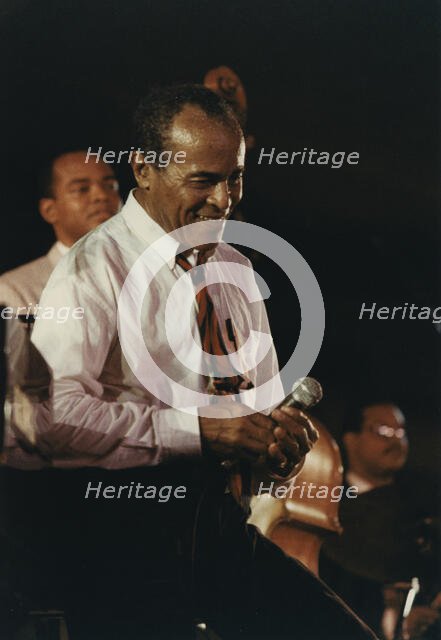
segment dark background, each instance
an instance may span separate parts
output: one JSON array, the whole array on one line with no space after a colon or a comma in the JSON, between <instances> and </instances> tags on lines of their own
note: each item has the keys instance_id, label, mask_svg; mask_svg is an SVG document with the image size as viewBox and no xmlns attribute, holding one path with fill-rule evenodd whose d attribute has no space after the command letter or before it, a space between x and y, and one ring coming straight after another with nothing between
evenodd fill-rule
<instances>
[{"instance_id":1,"label":"dark background","mask_svg":"<svg viewBox=\"0 0 441 640\"><path fill-rule=\"evenodd\" d=\"M363 398L386 397L397 400L408 416L412 442L412 466L437 468L440 461L440 326L428 320L358 320L361 304L441 306L439 283L439 71L439 15L437 2L412 0L273 0L207 1L94 0L58 1L3 0L0 10L1 37L0 48L5 74L0 104L3 127L1 165L3 180L0 272L43 254L52 242L51 233L37 214L36 174L44 159L59 149L97 147L129 149L130 117L139 96L153 83L201 81L207 69L224 63L238 72L249 95L249 131L256 136L257 146L249 156L243 209L247 218L280 234L301 252L314 270L324 295L327 317L324 345L313 372L323 383L327 395L319 414L337 434L347 396L359 392ZM277 269L262 268L268 275L272 294L269 309L282 362L288 357L297 338L298 308L296 296ZM305 165L281 166L256 165L260 147L292 152L306 147L324 151L359 151L360 164L340 169ZM118 167L124 194L132 185L127 166Z\"/></svg>"}]
</instances>

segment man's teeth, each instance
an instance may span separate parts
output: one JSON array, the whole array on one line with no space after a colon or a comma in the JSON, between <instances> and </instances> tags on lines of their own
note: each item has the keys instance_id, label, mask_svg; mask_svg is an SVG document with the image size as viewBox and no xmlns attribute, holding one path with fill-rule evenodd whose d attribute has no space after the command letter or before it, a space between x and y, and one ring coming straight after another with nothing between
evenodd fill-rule
<instances>
[{"instance_id":1,"label":"man's teeth","mask_svg":"<svg viewBox=\"0 0 441 640\"><path fill-rule=\"evenodd\" d=\"M202 221L217 221L225 219L227 217L226 215L219 217L210 217L199 214L195 214L195 217Z\"/></svg>"}]
</instances>

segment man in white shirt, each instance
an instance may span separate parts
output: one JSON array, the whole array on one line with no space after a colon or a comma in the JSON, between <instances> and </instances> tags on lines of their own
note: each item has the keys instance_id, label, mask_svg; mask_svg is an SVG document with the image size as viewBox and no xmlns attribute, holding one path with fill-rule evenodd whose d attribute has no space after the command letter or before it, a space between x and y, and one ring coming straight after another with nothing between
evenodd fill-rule
<instances>
[{"instance_id":1,"label":"man in white shirt","mask_svg":"<svg viewBox=\"0 0 441 640\"><path fill-rule=\"evenodd\" d=\"M74 541L69 545L66 537L64 558L73 554L79 561L68 566L79 581L78 566L82 566L81 598L76 618L78 637L153 638L192 637L189 621L199 616L225 638L328 637L331 623L339 640L373 637L320 582L246 525L247 511L227 490L229 468L241 468L233 477L230 492L249 491L248 474L257 463L279 479L293 473L318 436L306 415L293 408L273 411L271 416L225 409L223 418L209 416L205 411L181 409L175 383L207 396L207 378L194 370L213 320L219 342L227 354L239 350L252 330L262 335L269 330L263 302L251 303L235 286L209 285L209 303L214 310L205 324L200 319L204 299L196 297L191 319L194 340L183 363L172 353L164 323L167 300L180 275L195 263L194 250L164 243L153 251L145 268L146 280L153 269L160 268L145 297L140 315L144 341L152 360L147 363L141 350L137 362L129 364L121 345L121 322L129 331L135 318L123 309L118 321L118 301L129 271L141 254L164 235L197 221L226 219L241 198L244 163L244 141L240 126L227 105L204 87L188 85L153 91L139 107L135 121L141 151L133 164L137 185L120 214L77 243L53 273L41 299L42 306L79 306L85 310L81 321L71 317L64 323L37 321L32 340L49 365L53 376L50 419L36 415L31 445L56 467L73 469L68 501ZM278 372L275 352L271 347L263 362L251 364L242 376L230 376L232 391L259 386ZM218 243L198 245L197 263L249 265L246 259L230 246ZM165 168L145 161L148 151L160 152L184 153L185 163L173 161ZM80 546L74 529L78 521L87 523L87 542ZM169 329L177 339L183 318L183 305L176 307L176 326ZM165 485L174 487L174 499L157 501ZM223 379L218 372L211 380L214 387ZM170 378L158 376L155 364ZM137 289L133 298L143 297Z\"/></svg>"},{"instance_id":2,"label":"man in white shirt","mask_svg":"<svg viewBox=\"0 0 441 640\"><path fill-rule=\"evenodd\" d=\"M55 157L45 169L41 176L39 211L44 220L52 225L57 240L46 255L0 275L0 304L17 309L21 308L20 314L25 315L29 306L32 310L39 301L44 287L52 271L60 259L77 240L116 213L120 206L120 200L118 184L112 167L102 162L86 161L86 151L71 151Z\"/></svg>"},{"instance_id":3,"label":"man in white shirt","mask_svg":"<svg viewBox=\"0 0 441 640\"><path fill-rule=\"evenodd\" d=\"M87 160L87 151L80 150L66 152L54 157L40 173L40 189L39 210L41 215L53 228L56 241L46 255L0 275L0 306L4 306L1 318L6 320L6 344L9 390L5 409L6 421L9 426L10 405L15 405L17 410L21 409L19 418L15 412L21 430L28 431L30 418L28 400L41 400L47 397L49 378L47 368L40 355L29 341L33 320L45 312L38 305L43 290L53 270L62 257L77 240L114 215L121 206L118 183L113 168L102 161ZM40 456L36 453L30 454L17 445L15 436L8 427L4 444L10 451L14 450L18 457L15 463L21 465L27 460L27 467L41 466Z\"/></svg>"}]
</instances>

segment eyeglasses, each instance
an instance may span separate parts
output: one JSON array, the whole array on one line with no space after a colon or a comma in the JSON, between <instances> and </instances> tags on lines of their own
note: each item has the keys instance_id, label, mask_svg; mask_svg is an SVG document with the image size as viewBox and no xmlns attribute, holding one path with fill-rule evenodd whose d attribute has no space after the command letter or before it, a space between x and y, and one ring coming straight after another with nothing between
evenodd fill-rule
<instances>
[{"instance_id":1,"label":"eyeglasses","mask_svg":"<svg viewBox=\"0 0 441 640\"><path fill-rule=\"evenodd\" d=\"M394 428L387 425L381 424L377 425L372 425L369 427L369 431L374 434L386 438L390 438L395 437L399 439L404 439L406 436L406 430L403 428L394 429Z\"/></svg>"}]
</instances>

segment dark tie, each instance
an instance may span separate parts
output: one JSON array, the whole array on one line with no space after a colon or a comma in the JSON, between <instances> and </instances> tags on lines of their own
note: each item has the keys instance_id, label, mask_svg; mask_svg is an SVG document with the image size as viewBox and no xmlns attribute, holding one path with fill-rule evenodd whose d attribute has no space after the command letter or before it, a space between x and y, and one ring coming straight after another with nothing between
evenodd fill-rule
<instances>
[{"instance_id":1,"label":"dark tie","mask_svg":"<svg viewBox=\"0 0 441 640\"><path fill-rule=\"evenodd\" d=\"M213 302L206 286L196 294L196 300L198 305L197 320L200 336L202 348L206 352L213 355L228 355L229 351L225 343L218 318L214 308ZM252 388L252 383L245 380L241 375L237 374L230 376L222 376L220 371L215 371L210 381L214 388L213 393L221 395L238 393L242 389ZM179 266L186 271L190 271L192 267L186 257L181 254L176 256L176 261ZM231 341L234 346L234 350L237 350L236 340L231 330ZM202 263L198 259L198 264Z\"/></svg>"}]
</instances>

